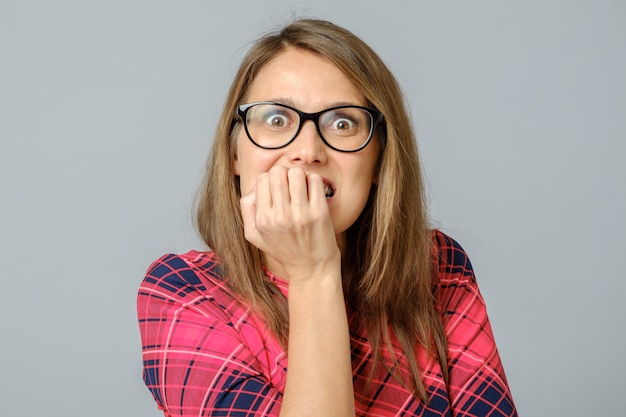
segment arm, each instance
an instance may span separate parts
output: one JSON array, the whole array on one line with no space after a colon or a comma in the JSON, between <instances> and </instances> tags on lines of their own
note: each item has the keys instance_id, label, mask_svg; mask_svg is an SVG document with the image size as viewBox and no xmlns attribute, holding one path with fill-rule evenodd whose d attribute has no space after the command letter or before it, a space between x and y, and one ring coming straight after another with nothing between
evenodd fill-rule
<instances>
[{"instance_id":1,"label":"arm","mask_svg":"<svg viewBox=\"0 0 626 417\"><path fill-rule=\"evenodd\" d=\"M252 323L246 307L235 300L219 279L211 280L196 273L193 266L179 256L167 255L155 262L148 271L139 291L137 302L137 308L142 345L145 383L153 395L159 407L166 416L233 415L253 415L278 416L282 394L268 379L274 369L267 369L267 364L261 363L251 351L250 344L256 346L264 342L252 338L260 333ZM212 271L214 263L206 263L207 270Z\"/></svg>"},{"instance_id":2,"label":"arm","mask_svg":"<svg viewBox=\"0 0 626 417\"><path fill-rule=\"evenodd\" d=\"M436 242L440 254L439 273L440 280L437 297L440 302L443 320L448 338L449 369L450 381L448 390L454 417L460 417L513 417L517 414L496 345L487 314L485 303L480 293L471 264L465 252L457 242L437 231Z\"/></svg>"},{"instance_id":3,"label":"arm","mask_svg":"<svg viewBox=\"0 0 626 417\"><path fill-rule=\"evenodd\" d=\"M280 416L337 416L341 415L354 416L354 401L348 325L341 283L334 277L320 277L313 282L302 285L289 285L289 296L290 331L289 336L289 365L284 399Z\"/></svg>"},{"instance_id":4,"label":"arm","mask_svg":"<svg viewBox=\"0 0 626 417\"><path fill-rule=\"evenodd\" d=\"M321 178L314 175L307 177L302 169L290 169L276 167L258 177L255 189L242 198L241 204L246 238L263 252L268 268L289 281L289 295L288 300L290 323L287 379L280 417L299 416L355 416L349 333L341 280L341 254L338 247Z\"/></svg>"}]
</instances>

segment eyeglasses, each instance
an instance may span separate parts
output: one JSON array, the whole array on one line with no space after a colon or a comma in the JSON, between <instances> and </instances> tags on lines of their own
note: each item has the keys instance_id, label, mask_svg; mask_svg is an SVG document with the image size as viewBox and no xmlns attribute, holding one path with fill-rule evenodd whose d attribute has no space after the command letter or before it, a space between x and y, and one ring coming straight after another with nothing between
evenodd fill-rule
<instances>
[{"instance_id":1,"label":"eyeglasses","mask_svg":"<svg viewBox=\"0 0 626 417\"><path fill-rule=\"evenodd\" d=\"M377 110L359 106L338 106L315 113L306 113L286 105L270 102L256 102L238 106L238 115L242 118L247 136L256 146L265 149L278 149L289 145L298 135L304 123L308 120L313 121L323 142L332 149L342 152L356 152L366 147L372 138L375 127L382 119L382 114Z\"/></svg>"}]
</instances>

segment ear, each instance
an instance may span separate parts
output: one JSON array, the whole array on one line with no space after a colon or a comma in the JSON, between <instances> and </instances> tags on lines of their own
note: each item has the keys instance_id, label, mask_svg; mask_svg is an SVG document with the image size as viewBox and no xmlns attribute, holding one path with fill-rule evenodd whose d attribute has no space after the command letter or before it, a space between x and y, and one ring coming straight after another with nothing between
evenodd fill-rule
<instances>
[{"instance_id":1,"label":"ear","mask_svg":"<svg viewBox=\"0 0 626 417\"><path fill-rule=\"evenodd\" d=\"M240 169L238 160L235 156L235 158L231 163L231 167L233 171L236 176L240 176Z\"/></svg>"},{"instance_id":2,"label":"ear","mask_svg":"<svg viewBox=\"0 0 626 417\"><path fill-rule=\"evenodd\" d=\"M238 159L239 150L238 147L238 142L236 139L239 132L239 125L233 119L231 126L229 138L230 144L231 149L229 149L229 155L232 155L231 166L232 171L236 176L240 176L240 167Z\"/></svg>"}]
</instances>

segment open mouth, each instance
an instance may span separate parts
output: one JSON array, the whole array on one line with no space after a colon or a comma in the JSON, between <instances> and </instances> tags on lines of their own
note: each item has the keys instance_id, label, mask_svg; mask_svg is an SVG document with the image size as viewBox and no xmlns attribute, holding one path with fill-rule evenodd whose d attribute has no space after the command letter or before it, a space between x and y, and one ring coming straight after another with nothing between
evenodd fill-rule
<instances>
[{"instance_id":1,"label":"open mouth","mask_svg":"<svg viewBox=\"0 0 626 417\"><path fill-rule=\"evenodd\" d=\"M330 184L326 183L324 183L325 198L329 199L333 197L335 193L335 191Z\"/></svg>"}]
</instances>

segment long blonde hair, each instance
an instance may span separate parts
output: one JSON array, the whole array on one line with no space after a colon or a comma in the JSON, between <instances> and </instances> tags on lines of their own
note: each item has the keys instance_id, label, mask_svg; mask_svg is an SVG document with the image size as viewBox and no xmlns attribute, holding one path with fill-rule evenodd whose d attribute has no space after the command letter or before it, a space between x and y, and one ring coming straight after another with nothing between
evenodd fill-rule
<instances>
[{"instance_id":1,"label":"long blonde hair","mask_svg":"<svg viewBox=\"0 0 626 417\"><path fill-rule=\"evenodd\" d=\"M199 233L205 242L218 255L225 278L233 291L262 314L270 331L286 346L288 337L288 319L286 302L276 287L265 278L260 251L245 240L239 204L240 195L239 180L232 168L235 152L235 138L242 125L236 113L237 105L244 103L252 82L265 64L288 47L301 48L321 55L340 68L362 93L370 105L382 112L384 119L377 132L382 143L377 180L364 211L348 231L347 251L342 254L343 277L347 304L357 312L361 324L366 330L374 353L375 365L380 362L388 369L394 368L398 359L392 356L392 364L382 361L383 346L391 347L393 336L399 341L409 365L410 381L404 381L424 403L427 397L416 359L417 349L425 348L428 355L439 361L447 382L446 338L433 294L435 266L433 259L434 254L414 133L401 90L394 76L374 51L351 32L326 21L303 19L291 23L280 31L260 38L247 53L231 86L217 128L205 178L199 191L196 221Z\"/></svg>"}]
</instances>

